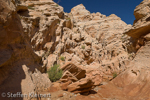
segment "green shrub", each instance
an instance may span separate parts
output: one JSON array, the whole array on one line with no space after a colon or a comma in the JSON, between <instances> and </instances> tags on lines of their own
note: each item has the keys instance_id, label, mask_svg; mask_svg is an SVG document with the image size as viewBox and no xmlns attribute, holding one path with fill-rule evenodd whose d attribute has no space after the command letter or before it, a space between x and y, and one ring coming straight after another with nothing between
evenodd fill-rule
<instances>
[{"instance_id":1,"label":"green shrub","mask_svg":"<svg viewBox=\"0 0 150 100\"><path fill-rule=\"evenodd\" d=\"M19 15L19 18L22 19L22 17L23 16Z\"/></svg>"},{"instance_id":2,"label":"green shrub","mask_svg":"<svg viewBox=\"0 0 150 100\"><path fill-rule=\"evenodd\" d=\"M58 24L60 24L60 20L59 19Z\"/></svg>"},{"instance_id":3,"label":"green shrub","mask_svg":"<svg viewBox=\"0 0 150 100\"><path fill-rule=\"evenodd\" d=\"M30 6L28 6L28 9L34 10L34 8Z\"/></svg>"},{"instance_id":4,"label":"green shrub","mask_svg":"<svg viewBox=\"0 0 150 100\"><path fill-rule=\"evenodd\" d=\"M63 74L63 72L59 67L59 65L55 64L54 66L50 68L47 72L50 80L53 82L55 82L61 78Z\"/></svg>"},{"instance_id":5,"label":"green shrub","mask_svg":"<svg viewBox=\"0 0 150 100\"><path fill-rule=\"evenodd\" d=\"M59 58L63 61L65 61L65 57L63 56L62 56Z\"/></svg>"},{"instance_id":6,"label":"green shrub","mask_svg":"<svg viewBox=\"0 0 150 100\"><path fill-rule=\"evenodd\" d=\"M84 49L85 49L85 46L83 44L81 48Z\"/></svg>"},{"instance_id":7,"label":"green shrub","mask_svg":"<svg viewBox=\"0 0 150 100\"><path fill-rule=\"evenodd\" d=\"M113 74L113 78L117 77L117 73L115 71Z\"/></svg>"},{"instance_id":8,"label":"green shrub","mask_svg":"<svg viewBox=\"0 0 150 100\"><path fill-rule=\"evenodd\" d=\"M127 35L123 34L122 37L125 37Z\"/></svg>"},{"instance_id":9,"label":"green shrub","mask_svg":"<svg viewBox=\"0 0 150 100\"><path fill-rule=\"evenodd\" d=\"M54 6L58 7L60 5L57 4Z\"/></svg>"},{"instance_id":10,"label":"green shrub","mask_svg":"<svg viewBox=\"0 0 150 100\"><path fill-rule=\"evenodd\" d=\"M68 17L66 17L66 20L72 20Z\"/></svg>"}]
</instances>

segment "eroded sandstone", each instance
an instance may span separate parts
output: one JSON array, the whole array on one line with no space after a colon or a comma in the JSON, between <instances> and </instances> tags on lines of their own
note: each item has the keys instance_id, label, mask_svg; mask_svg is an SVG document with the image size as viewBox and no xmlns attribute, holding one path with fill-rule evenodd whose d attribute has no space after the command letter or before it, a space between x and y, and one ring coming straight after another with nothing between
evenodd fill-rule
<instances>
[{"instance_id":1,"label":"eroded sandstone","mask_svg":"<svg viewBox=\"0 0 150 100\"><path fill-rule=\"evenodd\" d=\"M64 13L63 8L52 0L23 0L17 1L11 0L3 1L5 0L0 0L0 23L0 58L0 93L10 91L14 93L20 91L25 94L27 94L31 92L40 94L41 93L47 93L54 92L52 96L53 100L58 98L74 100L77 99L89 99L95 98L95 100L107 99L132 100L144 99L149 100L150 94L149 87L149 51L150 41L149 30L149 0L144 0L134 11L135 19L133 26L127 24L114 14L107 16L100 13L90 13L82 3L72 8L70 13ZM52 83L48 78L48 76L45 72L55 64L59 64L61 68L64 72L62 77L59 81ZM23 99L40 99L40 98L18 98ZM58 97L54 94L58 92ZM79 95L80 93L88 96ZM114 73L118 75L114 77ZM67 94L70 96L65 96ZM46 98L41 98L43 100ZM4 99L8 98L1 98Z\"/></svg>"}]
</instances>

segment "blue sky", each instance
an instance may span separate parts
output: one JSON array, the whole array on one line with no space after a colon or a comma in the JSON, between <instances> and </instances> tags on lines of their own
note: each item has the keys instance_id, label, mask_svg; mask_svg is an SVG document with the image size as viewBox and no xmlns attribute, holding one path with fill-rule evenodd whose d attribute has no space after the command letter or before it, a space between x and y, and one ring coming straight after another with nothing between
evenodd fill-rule
<instances>
[{"instance_id":1,"label":"blue sky","mask_svg":"<svg viewBox=\"0 0 150 100\"><path fill-rule=\"evenodd\" d=\"M124 21L128 24L133 24L133 22L135 18L133 14L135 7L140 4L143 0L62 0L59 2L59 6L60 5L64 7L64 11L69 13L73 7L77 5L82 3L86 8L88 10L92 13L95 12L99 12L107 16L109 16L111 14L116 14L118 16ZM54 0L56 3L60 0Z\"/></svg>"}]
</instances>

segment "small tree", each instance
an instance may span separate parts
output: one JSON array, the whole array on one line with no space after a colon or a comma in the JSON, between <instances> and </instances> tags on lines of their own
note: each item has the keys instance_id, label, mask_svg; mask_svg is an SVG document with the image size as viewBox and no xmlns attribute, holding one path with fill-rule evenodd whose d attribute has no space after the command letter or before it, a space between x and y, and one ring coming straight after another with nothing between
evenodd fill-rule
<instances>
[{"instance_id":1,"label":"small tree","mask_svg":"<svg viewBox=\"0 0 150 100\"><path fill-rule=\"evenodd\" d=\"M53 82L55 82L61 78L63 74L63 72L59 67L59 65L55 64L54 66L50 68L47 72L50 80Z\"/></svg>"}]
</instances>

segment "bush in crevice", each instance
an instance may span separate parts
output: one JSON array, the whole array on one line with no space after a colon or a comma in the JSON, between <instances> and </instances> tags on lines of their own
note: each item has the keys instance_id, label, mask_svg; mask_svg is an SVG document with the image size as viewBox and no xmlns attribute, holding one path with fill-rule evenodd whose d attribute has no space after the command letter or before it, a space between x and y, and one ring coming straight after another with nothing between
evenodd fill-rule
<instances>
[{"instance_id":1,"label":"bush in crevice","mask_svg":"<svg viewBox=\"0 0 150 100\"><path fill-rule=\"evenodd\" d=\"M66 17L66 20L72 20L68 17Z\"/></svg>"},{"instance_id":2,"label":"bush in crevice","mask_svg":"<svg viewBox=\"0 0 150 100\"><path fill-rule=\"evenodd\" d=\"M62 56L59 58L63 61L65 61L65 57L63 56Z\"/></svg>"},{"instance_id":3,"label":"bush in crevice","mask_svg":"<svg viewBox=\"0 0 150 100\"><path fill-rule=\"evenodd\" d=\"M59 67L59 65L55 64L54 66L50 68L47 72L50 80L53 82L55 82L61 78L63 74L63 72Z\"/></svg>"},{"instance_id":4,"label":"bush in crevice","mask_svg":"<svg viewBox=\"0 0 150 100\"><path fill-rule=\"evenodd\" d=\"M28 6L28 9L34 10L34 7Z\"/></svg>"},{"instance_id":5,"label":"bush in crevice","mask_svg":"<svg viewBox=\"0 0 150 100\"><path fill-rule=\"evenodd\" d=\"M113 74L113 78L117 77L117 72L114 72Z\"/></svg>"},{"instance_id":6,"label":"bush in crevice","mask_svg":"<svg viewBox=\"0 0 150 100\"><path fill-rule=\"evenodd\" d=\"M85 46L83 45L80 47L83 49L85 49Z\"/></svg>"},{"instance_id":7,"label":"bush in crevice","mask_svg":"<svg viewBox=\"0 0 150 100\"><path fill-rule=\"evenodd\" d=\"M54 6L58 7L60 5L57 4Z\"/></svg>"}]
</instances>

